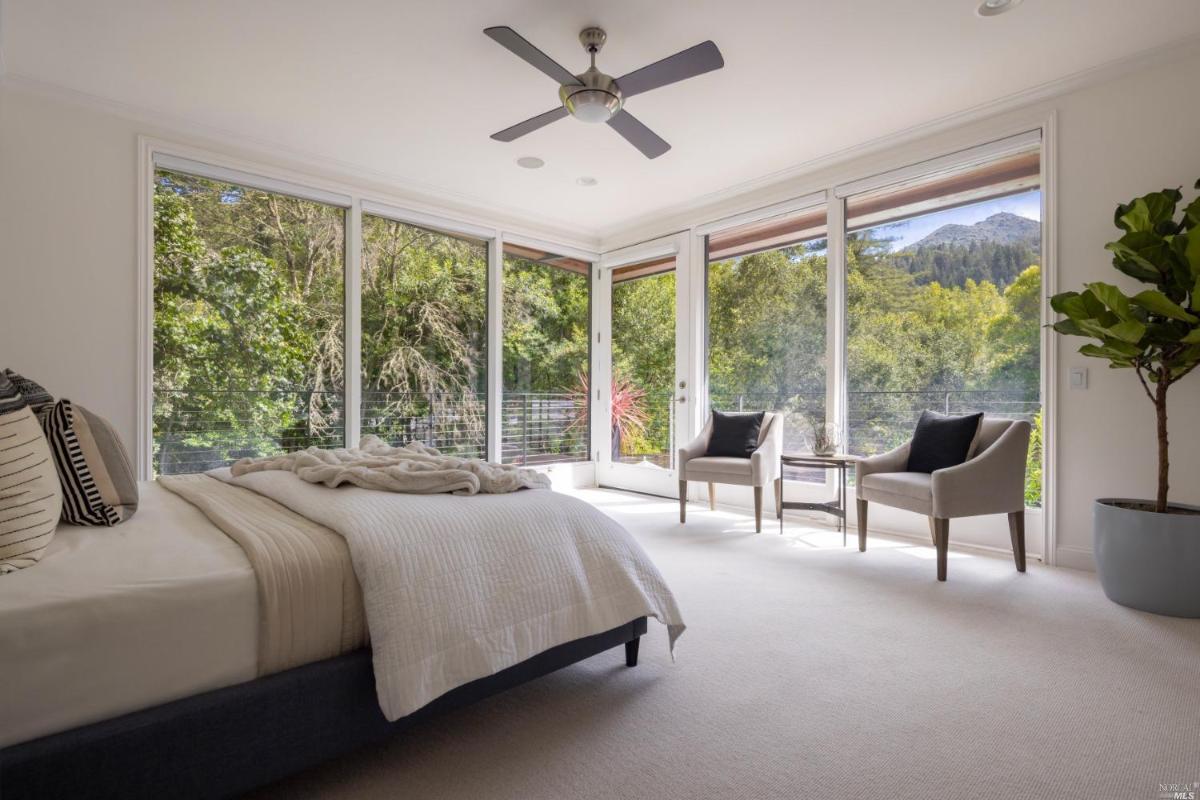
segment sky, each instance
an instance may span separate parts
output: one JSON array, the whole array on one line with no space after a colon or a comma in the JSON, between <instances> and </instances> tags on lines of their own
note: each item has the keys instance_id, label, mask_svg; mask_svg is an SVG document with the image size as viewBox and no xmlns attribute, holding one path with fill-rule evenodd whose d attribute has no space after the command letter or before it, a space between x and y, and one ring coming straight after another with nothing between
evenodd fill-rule
<instances>
[{"instance_id":1,"label":"sky","mask_svg":"<svg viewBox=\"0 0 1200 800\"><path fill-rule=\"evenodd\" d=\"M935 213L880 227L874 231L895 239L892 250L897 250L915 243L942 226L948 224L971 225L997 213L1006 212L1040 222L1040 190L1033 190L1028 192Z\"/></svg>"}]
</instances>

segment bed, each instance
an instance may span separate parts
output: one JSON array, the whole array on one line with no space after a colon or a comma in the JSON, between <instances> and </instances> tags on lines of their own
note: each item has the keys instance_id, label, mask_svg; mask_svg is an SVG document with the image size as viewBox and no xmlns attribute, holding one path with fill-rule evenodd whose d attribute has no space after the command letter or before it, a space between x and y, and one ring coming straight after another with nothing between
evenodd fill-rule
<instances>
[{"instance_id":1,"label":"bed","mask_svg":"<svg viewBox=\"0 0 1200 800\"><path fill-rule=\"evenodd\" d=\"M671 641L683 630L666 585L655 583L656 574L626 581L560 561L559 552L588 561L615 547L617 574L645 556L607 516L562 504L580 502L539 490L483 498L389 496L363 490L295 488L284 475L253 476L262 492L200 475L170 489L159 483L143 483L139 514L115 529L60 528L41 564L0 580L0 793L4 798L70 796L71 797L216 797L237 794L405 729L426 715L457 707L623 644L628 665L636 664L639 638L655 615L671 628ZM370 513L403 508L403 523L391 526L404 539L405 595L380 582L378 566L352 563L365 557L352 532L333 531L362 504L383 503L362 518L376 520L370 528L388 527ZM269 496L271 483L314 499L306 517ZM587 601L539 607L558 592L584 592ZM453 533L475 514L471 535ZM423 579L432 553L440 570ZM590 522L570 530L573 514ZM422 525L423 516L451 521ZM526 542L525 526L541 532ZM514 508L534 521L520 522Z\"/></svg>"}]
</instances>

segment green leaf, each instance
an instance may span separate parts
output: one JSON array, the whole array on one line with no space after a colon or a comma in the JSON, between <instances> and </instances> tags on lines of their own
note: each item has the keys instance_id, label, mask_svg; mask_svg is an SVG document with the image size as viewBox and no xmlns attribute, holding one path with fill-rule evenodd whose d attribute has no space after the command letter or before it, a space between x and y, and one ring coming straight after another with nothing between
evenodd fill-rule
<instances>
[{"instance_id":1,"label":"green leaf","mask_svg":"<svg viewBox=\"0 0 1200 800\"><path fill-rule=\"evenodd\" d=\"M1125 321L1133 319L1128 298L1119 288L1113 285L1101 282L1093 282L1086 285L1089 291L1121 320Z\"/></svg>"},{"instance_id":2,"label":"green leaf","mask_svg":"<svg viewBox=\"0 0 1200 800\"><path fill-rule=\"evenodd\" d=\"M1164 266L1171 257L1170 245L1165 238L1151 231L1135 231L1126 234L1116 241L1107 244L1105 248L1114 253L1114 266L1126 273L1141 280L1156 281L1164 271Z\"/></svg>"},{"instance_id":3,"label":"green leaf","mask_svg":"<svg viewBox=\"0 0 1200 800\"><path fill-rule=\"evenodd\" d=\"M1133 320L1127 320L1112 326L1108 329L1113 337L1122 341L1134 344L1138 343L1146 333L1146 326L1140 322Z\"/></svg>"},{"instance_id":4,"label":"green leaf","mask_svg":"<svg viewBox=\"0 0 1200 800\"><path fill-rule=\"evenodd\" d=\"M1185 344L1200 344L1200 327L1194 329L1178 341Z\"/></svg>"},{"instance_id":5,"label":"green leaf","mask_svg":"<svg viewBox=\"0 0 1200 800\"><path fill-rule=\"evenodd\" d=\"M1176 205L1182 197L1179 190L1164 189L1160 192L1154 192L1135 199L1129 204L1118 207L1115 219L1116 225L1127 231L1151 231L1158 223L1173 219Z\"/></svg>"},{"instance_id":6,"label":"green leaf","mask_svg":"<svg viewBox=\"0 0 1200 800\"><path fill-rule=\"evenodd\" d=\"M1191 323L1200 322L1200 318L1189 313L1161 292L1147 290L1139 293L1131 298L1132 302L1154 313L1174 319Z\"/></svg>"},{"instance_id":7,"label":"green leaf","mask_svg":"<svg viewBox=\"0 0 1200 800\"><path fill-rule=\"evenodd\" d=\"M1200 197L1196 197L1184 210L1184 215L1183 226L1188 229L1194 229L1200 227ZM1200 189L1200 180L1198 180L1195 188Z\"/></svg>"},{"instance_id":8,"label":"green leaf","mask_svg":"<svg viewBox=\"0 0 1200 800\"><path fill-rule=\"evenodd\" d=\"M1050 301L1051 308L1056 312L1073 318L1081 316L1086 316L1086 309L1083 305L1079 292L1069 291L1051 296Z\"/></svg>"},{"instance_id":9,"label":"green leaf","mask_svg":"<svg viewBox=\"0 0 1200 800\"><path fill-rule=\"evenodd\" d=\"M1106 346L1100 346L1092 344L1088 344L1081 347L1078 352L1082 355L1090 357L1101 358L1120 363L1126 363L1128 359L1126 355Z\"/></svg>"},{"instance_id":10,"label":"green leaf","mask_svg":"<svg viewBox=\"0 0 1200 800\"><path fill-rule=\"evenodd\" d=\"M1056 322L1051 325L1052 329L1061 334L1067 335L1084 336L1090 335L1083 331L1075 321L1068 319Z\"/></svg>"}]
</instances>

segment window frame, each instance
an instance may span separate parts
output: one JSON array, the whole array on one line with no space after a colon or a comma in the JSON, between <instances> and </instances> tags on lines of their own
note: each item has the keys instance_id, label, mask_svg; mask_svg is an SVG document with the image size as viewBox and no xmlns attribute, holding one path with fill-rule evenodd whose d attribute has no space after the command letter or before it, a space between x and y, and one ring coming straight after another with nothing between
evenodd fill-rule
<instances>
[{"instance_id":1,"label":"window frame","mask_svg":"<svg viewBox=\"0 0 1200 800\"><path fill-rule=\"evenodd\" d=\"M154 171L166 169L333 205L344 210L344 378L343 395L346 442L358 442L361 430L361 294L362 214L367 213L453 236L464 236L486 242L488 250L487 301L487 458L498 461L500 442L500 408L503 394L501 362L502 344L502 253L505 240L596 264L601 256L590 241L548 238L498 218L456 216L429 205L355 185L232 156L175 141L139 135L137 169L137 229L136 412L135 467L139 481L153 478L154 211Z\"/></svg>"}]
</instances>

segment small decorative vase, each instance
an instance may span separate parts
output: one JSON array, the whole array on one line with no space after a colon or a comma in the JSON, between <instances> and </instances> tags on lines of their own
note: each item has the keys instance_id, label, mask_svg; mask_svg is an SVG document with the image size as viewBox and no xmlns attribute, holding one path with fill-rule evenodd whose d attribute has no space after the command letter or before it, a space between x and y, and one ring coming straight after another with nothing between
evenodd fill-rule
<instances>
[{"instance_id":1,"label":"small decorative vase","mask_svg":"<svg viewBox=\"0 0 1200 800\"><path fill-rule=\"evenodd\" d=\"M811 442L811 450L814 455L826 457L835 454L837 447L837 431L835 426L829 423L813 427Z\"/></svg>"}]
</instances>

